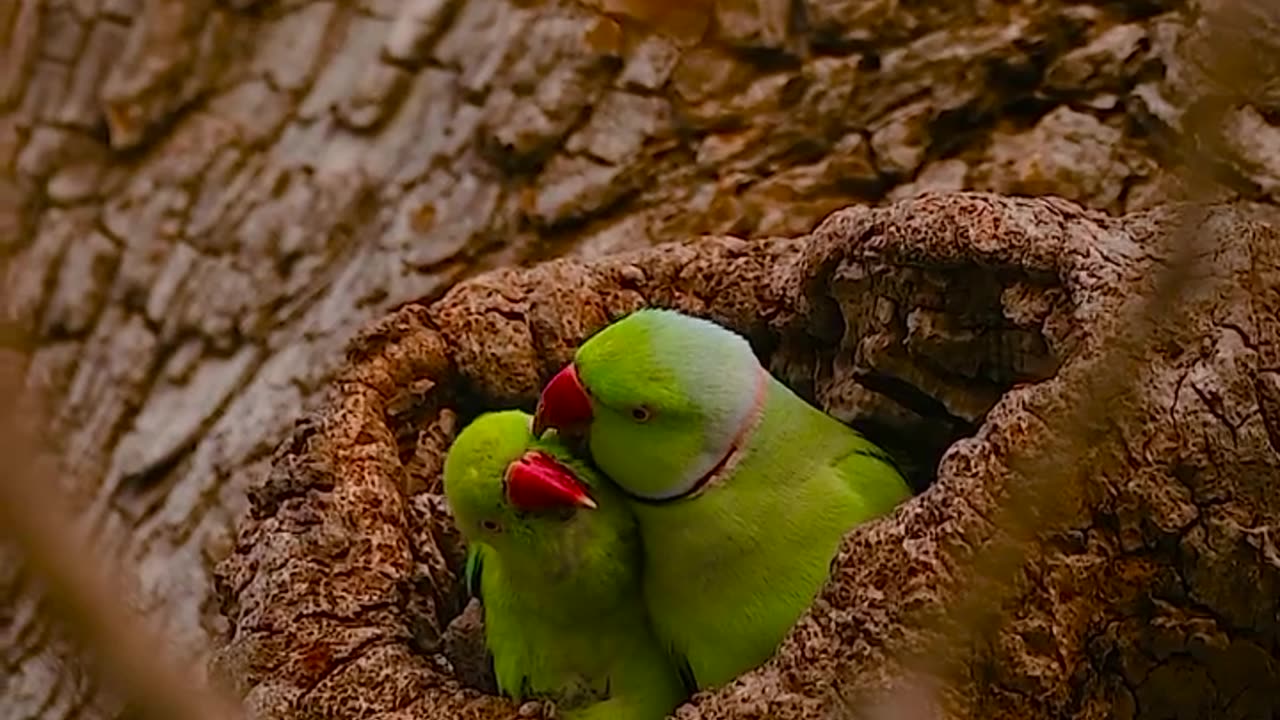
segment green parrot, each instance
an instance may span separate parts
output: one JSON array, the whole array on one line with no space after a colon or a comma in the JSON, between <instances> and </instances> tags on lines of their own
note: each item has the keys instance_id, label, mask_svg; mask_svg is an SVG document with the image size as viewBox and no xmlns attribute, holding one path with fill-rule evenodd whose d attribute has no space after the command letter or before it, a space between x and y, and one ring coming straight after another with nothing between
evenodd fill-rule
<instances>
[{"instance_id":1,"label":"green parrot","mask_svg":"<svg viewBox=\"0 0 1280 720\"><path fill-rule=\"evenodd\" d=\"M654 629L679 668L699 689L722 685L767 660L823 587L843 535L855 525L888 513L912 493L889 456L859 433L804 401L764 369L743 337L712 322L667 310L643 309L613 323L582 343L571 362L544 387L535 415L534 434L554 427L565 441L585 441L595 465L628 495L644 546L643 589Z\"/></svg>"},{"instance_id":2,"label":"green parrot","mask_svg":"<svg viewBox=\"0 0 1280 720\"><path fill-rule=\"evenodd\" d=\"M483 414L461 432L447 453L444 468L444 492L468 548L465 574L468 589L481 600L485 618L485 639L500 691L520 702L536 696L554 699L562 715L570 720L661 720L690 693L654 634L644 604L640 581L641 545L633 515L623 497L551 437L540 441L531 434L531 415L515 410Z\"/></svg>"}]
</instances>

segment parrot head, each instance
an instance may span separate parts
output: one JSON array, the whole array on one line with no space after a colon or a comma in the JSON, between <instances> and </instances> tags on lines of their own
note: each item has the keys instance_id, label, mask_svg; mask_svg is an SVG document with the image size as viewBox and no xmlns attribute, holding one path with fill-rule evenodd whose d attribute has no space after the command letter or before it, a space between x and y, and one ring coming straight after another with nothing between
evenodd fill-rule
<instances>
[{"instance_id":1,"label":"parrot head","mask_svg":"<svg viewBox=\"0 0 1280 720\"><path fill-rule=\"evenodd\" d=\"M547 442L535 448L530 415L517 410L487 413L476 419L459 434L447 453L444 465L444 491L460 530L469 542L478 542L501 548L512 542L535 547L538 540L578 512L595 510L597 506L591 495L591 488L583 482L565 457L550 451Z\"/></svg>"},{"instance_id":2,"label":"parrot head","mask_svg":"<svg viewBox=\"0 0 1280 720\"><path fill-rule=\"evenodd\" d=\"M669 501L697 494L717 475L748 435L760 415L767 375L745 338L713 322L668 310L641 309L604 328L581 345L572 361L545 386L539 400L533 428L535 436L552 427L564 436L585 438L595 463L629 495L645 501Z\"/></svg>"}]
</instances>

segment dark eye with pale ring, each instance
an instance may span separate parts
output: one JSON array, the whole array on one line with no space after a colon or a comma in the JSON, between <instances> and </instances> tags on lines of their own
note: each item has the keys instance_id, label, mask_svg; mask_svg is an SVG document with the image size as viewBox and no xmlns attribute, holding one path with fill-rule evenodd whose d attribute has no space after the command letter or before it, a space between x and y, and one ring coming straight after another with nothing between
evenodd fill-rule
<instances>
[{"instance_id":1,"label":"dark eye with pale ring","mask_svg":"<svg viewBox=\"0 0 1280 720\"><path fill-rule=\"evenodd\" d=\"M500 531L501 527L498 522L491 520L484 520L481 524L482 528L488 531L492 532L496 532Z\"/></svg>"},{"instance_id":2,"label":"dark eye with pale ring","mask_svg":"<svg viewBox=\"0 0 1280 720\"><path fill-rule=\"evenodd\" d=\"M631 416L638 422L644 423L651 419L652 415L652 411L648 408L644 406L636 406L631 411Z\"/></svg>"}]
</instances>

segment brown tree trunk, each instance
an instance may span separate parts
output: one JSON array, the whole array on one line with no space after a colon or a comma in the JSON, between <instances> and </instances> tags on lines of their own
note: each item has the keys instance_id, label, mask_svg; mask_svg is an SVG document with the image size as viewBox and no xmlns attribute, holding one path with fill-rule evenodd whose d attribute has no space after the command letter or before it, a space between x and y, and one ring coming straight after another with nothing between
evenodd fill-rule
<instances>
[{"instance_id":1,"label":"brown tree trunk","mask_svg":"<svg viewBox=\"0 0 1280 720\"><path fill-rule=\"evenodd\" d=\"M1198 15L1169 3L730 3L717 7L719 44L682 49L569 4L512 5L494 0L311 2L288 0L15 0L0 4L0 246L5 254L4 307L39 341L29 381L58 399L52 434L65 460L64 478L103 557L123 559L136 585L133 602L164 628L178 661L202 662L213 638L229 630L211 590L212 565L234 546L232 524L248 510L247 491L272 471L272 450L340 368L344 346L360 326L407 302L437 299L455 282L485 269L565 255L586 259L707 232L754 238L801 235L834 209L937 189L1056 194L1113 213L1147 208L1177 193L1172 174L1160 168L1205 78L1187 57ZM67 718L100 714L94 677L74 673L72 654L43 616L35 581L7 556L0 563L0 717ZM1275 87L1251 88L1221 130L1225 193L1271 202L1280 187ZM934 451L973 428L1003 387L995 381L948 402L946 386L922 387L921 405L869 414L885 423L918 423ZM491 349L461 347L452 356L465 373L486 375L472 404L526 399L537 373L504 378L482 365ZM538 338L575 337L603 315L579 320L538 316ZM792 257L809 243L769 242L742 251ZM830 407L859 406L887 388L874 386L849 398L816 396ZM432 468L430 447L408 465L426 483ZM925 313L912 319L917 336L945 319ZM566 350L539 346L541 374ZM822 302L817 327L829 332L836 305ZM939 404L957 421L922 423ZM718 281L725 298L749 291ZM853 362L856 355L839 351L827 362ZM1247 25L1270 38L1266 20ZM761 296L741 307L768 307ZM430 438L448 437L447 421Z\"/></svg>"}]
</instances>

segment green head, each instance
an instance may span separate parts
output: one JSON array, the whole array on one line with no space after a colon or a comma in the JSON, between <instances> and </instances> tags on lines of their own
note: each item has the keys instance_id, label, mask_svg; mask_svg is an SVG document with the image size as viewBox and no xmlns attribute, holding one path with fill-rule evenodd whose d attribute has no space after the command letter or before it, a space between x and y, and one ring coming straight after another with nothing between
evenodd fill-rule
<instances>
[{"instance_id":1,"label":"green head","mask_svg":"<svg viewBox=\"0 0 1280 720\"><path fill-rule=\"evenodd\" d=\"M694 495L722 467L747 432L761 404L766 374L744 337L710 321L667 310L647 309L637 311L603 329L579 347L573 362L548 383L541 396L535 421L535 433L554 426L563 434L585 434L594 461L612 480L634 497L655 502Z\"/></svg>"},{"instance_id":2,"label":"green head","mask_svg":"<svg viewBox=\"0 0 1280 720\"><path fill-rule=\"evenodd\" d=\"M513 410L482 414L459 434L447 453L444 466L444 490L458 526L466 541L490 546L501 555L520 556L534 562L558 566L566 529L579 514L598 512L587 473L572 460L572 456L555 442L537 442L530 432L532 418L527 413Z\"/></svg>"}]
</instances>

